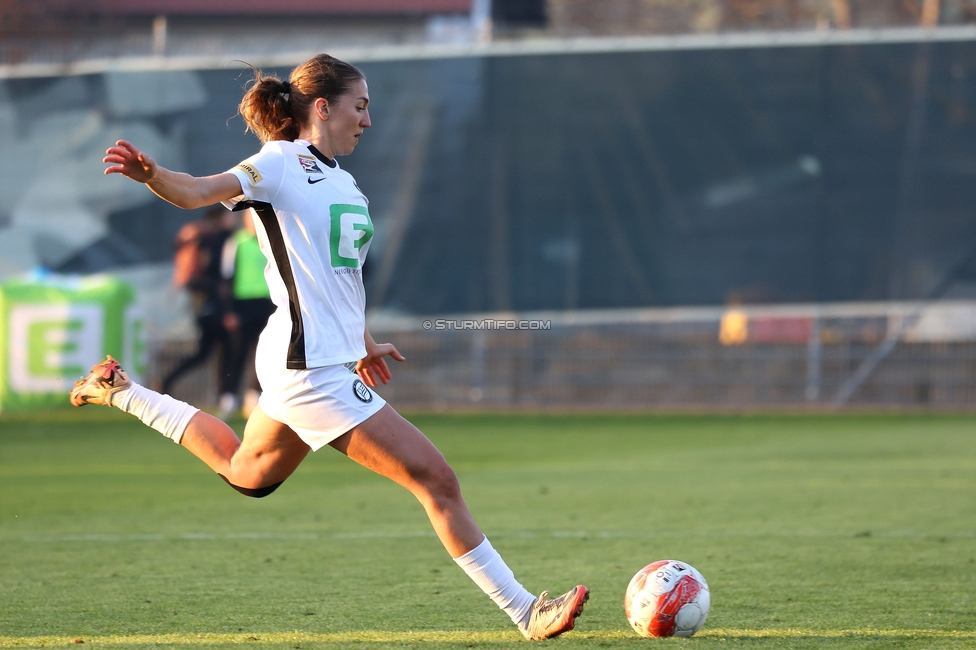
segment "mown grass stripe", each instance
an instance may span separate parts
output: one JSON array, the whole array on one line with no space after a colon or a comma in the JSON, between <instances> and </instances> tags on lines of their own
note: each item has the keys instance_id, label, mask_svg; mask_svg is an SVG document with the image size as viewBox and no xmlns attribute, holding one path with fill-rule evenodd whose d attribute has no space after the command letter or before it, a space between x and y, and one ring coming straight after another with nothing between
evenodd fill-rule
<instances>
[{"instance_id":1,"label":"mown grass stripe","mask_svg":"<svg viewBox=\"0 0 976 650\"><path fill-rule=\"evenodd\" d=\"M521 637L515 630L507 631L430 631L402 632L370 631L333 633L279 632L171 634L139 635L0 637L0 648L73 646L82 643L88 645L189 645L245 644L259 642L264 644L309 643L449 643L454 642L509 643L518 641ZM790 628L762 629L739 629L719 628L703 630L698 636L712 638L756 639L767 638L809 638L958 639L976 639L976 630L896 629L869 629L822 630ZM634 638L634 634L628 631L571 632L572 637L585 639L608 640Z\"/></svg>"},{"instance_id":2,"label":"mown grass stripe","mask_svg":"<svg viewBox=\"0 0 976 650\"><path fill-rule=\"evenodd\" d=\"M0 534L0 543L58 543L91 542L119 543L134 542L236 540L297 540L301 541L334 540L403 539L436 537L434 531L428 529L407 531L358 531L327 533L311 532L276 533L272 532L205 532L128 534L108 533L8 536ZM971 530L947 532L901 530L857 531L705 531L697 533L698 538L721 538L744 537L771 538L839 538L862 537L938 539L970 539L976 537L976 531ZM553 531L500 531L493 532L493 537L520 538L637 539L686 536L688 531L610 531L606 530L588 531L557 530Z\"/></svg>"},{"instance_id":3,"label":"mown grass stripe","mask_svg":"<svg viewBox=\"0 0 976 650\"><path fill-rule=\"evenodd\" d=\"M704 630L695 636L749 639L770 638L880 638L903 639L976 639L976 630L901 629L874 629L870 628L834 630L818 630L797 628L745 629L716 628Z\"/></svg>"}]
</instances>

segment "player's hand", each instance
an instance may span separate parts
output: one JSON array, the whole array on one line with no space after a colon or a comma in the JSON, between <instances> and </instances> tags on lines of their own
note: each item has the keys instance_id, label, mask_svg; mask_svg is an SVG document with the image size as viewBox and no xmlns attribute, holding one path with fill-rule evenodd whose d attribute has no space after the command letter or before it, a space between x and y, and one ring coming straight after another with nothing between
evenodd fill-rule
<instances>
[{"instance_id":1,"label":"player's hand","mask_svg":"<svg viewBox=\"0 0 976 650\"><path fill-rule=\"evenodd\" d=\"M113 165L104 170L105 174L119 173L137 182L146 183L154 179L158 174L158 165L151 157L137 149L133 144L123 140L118 140L116 145L107 149L103 162Z\"/></svg>"},{"instance_id":2,"label":"player's hand","mask_svg":"<svg viewBox=\"0 0 976 650\"><path fill-rule=\"evenodd\" d=\"M384 357L389 356L394 359L401 362L405 360L402 354L391 343L378 344L367 344L367 355L357 363L356 372L367 386L374 387L379 383L385 384L389 382L392 376Z\"/></svg>"}]
</instances>

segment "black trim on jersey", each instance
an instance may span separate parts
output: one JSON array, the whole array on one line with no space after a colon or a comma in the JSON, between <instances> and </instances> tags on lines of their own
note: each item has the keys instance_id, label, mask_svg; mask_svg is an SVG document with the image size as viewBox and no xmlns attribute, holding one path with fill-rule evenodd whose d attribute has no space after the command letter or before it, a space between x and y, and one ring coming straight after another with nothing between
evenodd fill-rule
<instances>
[{"instance_id":1,"label":"black trim on jersey","mask_svg":"<svg viewBox=\"0 0 976 650\"><path fill-rule=\"evenodd\" d=\"M329 167L334 168L336 167L336 163L334 160L327 157L313 145L310 144L308 147L309 151L319 160Z\"/></svg>"},{"instance_id":2,"label":"black trim on jersey","mask_svg":"<svg viewBox=\"0 0 976 650\"><path fill-rule=\"evenodd\" d=\"M286 360L286 369L307 370L305 348L304 329L296 283L279 223L272 204L258 201L241 201L236 204L233 210L237 212L252 207L264 226L276 265L286 287L289 300L289 311L292 325Z\"/></svg>"}]
</instances>

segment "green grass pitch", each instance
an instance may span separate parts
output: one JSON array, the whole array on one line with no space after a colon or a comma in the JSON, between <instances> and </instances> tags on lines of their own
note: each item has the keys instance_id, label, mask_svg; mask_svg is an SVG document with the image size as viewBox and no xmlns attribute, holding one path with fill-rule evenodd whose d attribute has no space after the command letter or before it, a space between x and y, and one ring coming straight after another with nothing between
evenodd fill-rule
<instances>
[{"instance_id":1,"label":"green grass pitch","mask_svg":"<svg viewBox=\"0 0 976 650\"><path fill-rule=\"evenodd\" d=\"M962 416L849 415L673 416L651 415L419 415L412 418L443 451L457 471L468 503L486 533L529 590L560 592L581 581L592 589L590 602L575 631L543 645L567 648L970 648L976 644L976 419ZM420 507L406 491L360 468L329 448L313 454L273 496L258 501L239 496L186 451L120 413L92 407L79 412L0 417L0 647L67 646L83 641L86 647L461 648L527 647L510 623L452 562L433 535ZM631 575L650 561L669 558L687 561L702 571L712 588L712 612L703 632L691 639L644 640L630 632L622 611L622 595Z\"/></svg>"}]
</instances>

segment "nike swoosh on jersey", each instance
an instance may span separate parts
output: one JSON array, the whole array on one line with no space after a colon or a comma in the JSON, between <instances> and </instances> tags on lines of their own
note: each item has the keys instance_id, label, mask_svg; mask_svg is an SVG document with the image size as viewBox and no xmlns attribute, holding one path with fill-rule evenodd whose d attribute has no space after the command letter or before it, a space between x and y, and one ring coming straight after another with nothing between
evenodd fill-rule
<instances>
[{"instance_id":1,"label":"nike swoosh on jersey","mask_svg":"<svg viewBox=\"0 0 976 650\"><path fill-rule=\"evenodd\" d=\"M327 178L323 177L322 178L316 179L307 178L308 185L309 184L315 184L322 181L327 180L325 179Z\"/></svg>"}]
</instances>

